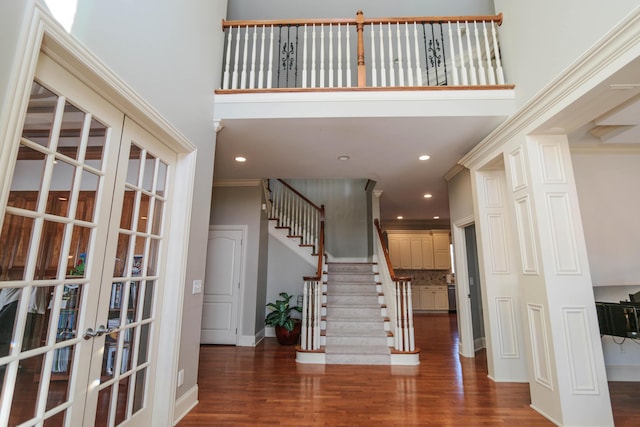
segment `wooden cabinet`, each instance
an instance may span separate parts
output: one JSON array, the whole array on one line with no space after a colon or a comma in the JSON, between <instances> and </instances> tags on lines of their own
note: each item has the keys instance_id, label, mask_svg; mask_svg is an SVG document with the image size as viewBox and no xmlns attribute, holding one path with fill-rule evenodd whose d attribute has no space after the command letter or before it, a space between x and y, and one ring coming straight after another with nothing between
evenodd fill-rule
<instances>
[{"instance_id":1,"label":"wooden cabinet","mask_svg":"<svg viewBox=\"0 0 640 427\"><path fill-rule=\"evenodd\" d=\"M412 302L414 310L434 310L441 311L449 309L448 301L447 286L435 285L419 285L412 287Z\"/></svg>"},{"instance_id":2,"label":"wooden cabinet","mask_svg":"<svg viewBox=\"0 0 640 427\"><path fill-rule=\"evenodd\" d=\"M427 269L450 270L449 234L448 230L427 230L425 231L387 231L389 253L391 261L393 267L399 269Z\"/></svg>"},{"instance_id":3,"label":"wooden cabinet","mask_svg":"<svg viewBox=\"0 0 640 427\"><path fill-rule=\"evenodd\" d=\"M447 270L451 268L450 243L449 232L445 230L432 230L433 240L434 269Z\"/></svg>"}]
</instances>

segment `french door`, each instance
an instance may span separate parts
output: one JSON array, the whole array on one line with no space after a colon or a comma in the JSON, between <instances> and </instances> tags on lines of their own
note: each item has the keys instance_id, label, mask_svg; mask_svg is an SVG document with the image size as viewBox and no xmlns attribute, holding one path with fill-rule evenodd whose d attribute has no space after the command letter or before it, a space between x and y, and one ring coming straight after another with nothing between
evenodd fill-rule
<instances>
[{"instance_id":1,"label":"french door","mask_svg":"<svg viewBox=\"0 0 640 427\"><path fill-rule=\"evenodd\" d=\"M41 53L32 87L14 165L6 208L0 211L0 384L0 426L150 425L158 332L156 313L161 301L166 250L165 237L168 227L172 174L177 155L45 55Z\"/></svg>"}]
</instances>

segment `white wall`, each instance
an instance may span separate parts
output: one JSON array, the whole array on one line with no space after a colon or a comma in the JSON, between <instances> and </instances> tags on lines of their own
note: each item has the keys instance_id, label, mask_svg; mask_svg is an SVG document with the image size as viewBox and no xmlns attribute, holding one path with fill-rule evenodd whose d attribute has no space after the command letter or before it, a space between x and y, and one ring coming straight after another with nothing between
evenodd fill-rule
<instances>
[{"instance_id":1,"label":"white wall","mask_svg":"<svg viewBox=\"0 0 640 427\"><path fill-rule=\"evenodd\" d=\"M459 15L480 15L493 14L493 0L402 0L398 1L380 0L326 0L319 2L280 0L229 0L229 19L271 19L294 18L353 18L358 10L362 10L366 17L428 16Z\"/></svg>"},{"instance_id":2,"label":"white wall","mask_svg":"<svg viewBox=\"0 0 640 427\"><path fill-rule=\"evenodd\" d=\"M474 213L473 204L470 171L465 168L448 181L449 203L450 223L454 224L461 219L473 216Z\"/></svg>"},{"instance_id":3,"label":"white wall","mask_svg":"<svg viewBox=\"0 0 640 427\"><path fill-rule=\"evenodd\" d=\"M640 182L640 150L635 151L609 152L576 149L572 151L572 159L582 218L592 279L594 287L618 285L640 285L640 264L637 257L640 252L640 197L637 197L637 187Z\"/></svg>"},{"instance_id":4,"label":"white wall","mask_svg":"<svg viewBox=\"0 0 640 427\"><path fill-rule=\"evenodd\" d=\"M632 10L639 6L637 1L623 1L605 2L598 0L538 0L534 1L520 0L494 0L496 13L504 13L504 20L499 32L500 36L500 45L506 82L516 84L517 105L521 106L592 46L617 23Z\"/></svg>"},{"instance_id":5,"label":"white wall","mask_svg":"<svg viewBox=\"0 0 640 427\"><path fill-rule=\"evenodd\" d=\"M215 133L212 122L213 112L213 91L219 83L224 38L218 23L226 16L226 1L192 0L188 2L143 0L113 0L106 2L79 0L75 23L71 32L192 142L198 147L198 152L186 280L187 284L204 276L215 144ZM201 316L202 294L191 295L191 286L185 286L182 332L181 336L179 369L184 369L184 385L177 390L177 398L196 385Z\"/></svg>"}]
</instances>

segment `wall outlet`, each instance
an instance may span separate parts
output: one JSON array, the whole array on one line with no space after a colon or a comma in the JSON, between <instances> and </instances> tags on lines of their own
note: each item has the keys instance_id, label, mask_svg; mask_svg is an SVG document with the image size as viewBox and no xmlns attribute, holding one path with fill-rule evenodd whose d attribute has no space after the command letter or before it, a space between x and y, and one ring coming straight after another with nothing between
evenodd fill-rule
<instances>
[{"instance_id":1,"label":"wall outlet","mask_svg":"<svg viewBox=\"0 0 640 427\"><path fill-rule=\"evenodd\" d=\"M202 280L195 280L193 281L192 290L192 294L197 294L202 292Z\"/></svg>"},{"instance_id":2,"label":"wall outlet","mask_svg":"<svg viewBox=\"0 0 640 427\"><path fill-rule=\"evenodd\" d=\"M178 371L177 384L178 387L182 386L184 382L184 369L182 369Z\"/></svg>"}]
</instances>

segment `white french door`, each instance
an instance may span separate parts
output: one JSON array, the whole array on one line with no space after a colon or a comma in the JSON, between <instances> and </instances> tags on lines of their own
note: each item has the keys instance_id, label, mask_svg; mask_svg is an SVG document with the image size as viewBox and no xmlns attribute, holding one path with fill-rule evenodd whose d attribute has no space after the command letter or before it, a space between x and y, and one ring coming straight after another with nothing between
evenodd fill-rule
<instances>
[{"instance_id":1,"label":"white french door","mask_svg":"<svg viewBox=\"0 0 640 427\"><path fill-rule=\"evenodd\" d=\"M45 55L41 53L32 88L14 164L7 204L0 221L0 426L149 425L150 421L158 338L157 311L161 304L172 177L177 155Z\"/></svg>"}]
</instances>

